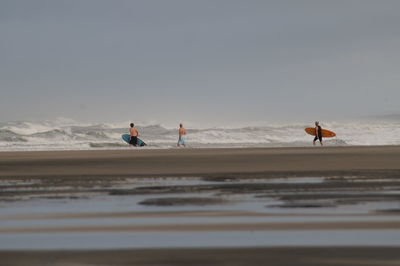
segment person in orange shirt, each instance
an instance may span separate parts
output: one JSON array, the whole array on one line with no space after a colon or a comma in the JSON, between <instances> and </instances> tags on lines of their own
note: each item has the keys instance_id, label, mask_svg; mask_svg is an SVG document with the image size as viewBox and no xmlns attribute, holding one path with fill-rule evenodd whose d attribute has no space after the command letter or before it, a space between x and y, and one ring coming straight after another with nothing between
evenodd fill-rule
<instances>
[{"instance_id":1,"label":"person in orange shirt","mask_svg":"<svg viewBox=\"0 0 400 266\"><path fill-rule=\"evenodd\" d=\"M130 126L131 127L130 130L130 145L137 146L138 142L138 136L139 134L137 130L134 126L134 123L131 123Z\"/></svg>"},{"instance_id":2,"label":"person in orange shirt","mask_svg":"<svg viewBox=\"0 0 400 266\"><path fill-rule=\"evenodd\" d=\"M179 148L182 144L185 148L186 145L186 141L185 138L186 132L187 134L185 127L184 129L182 122L180 125L179 132L178 130L179 137L177 145Z\"/></svg>"}]
</instances>

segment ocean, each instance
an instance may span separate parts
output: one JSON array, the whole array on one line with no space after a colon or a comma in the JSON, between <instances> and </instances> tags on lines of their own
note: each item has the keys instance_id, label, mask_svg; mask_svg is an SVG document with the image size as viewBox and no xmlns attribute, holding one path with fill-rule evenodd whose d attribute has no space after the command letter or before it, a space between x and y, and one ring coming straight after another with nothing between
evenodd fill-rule
<instances>
[{"instance_id":1,"label":"ocean","mask_svg":"<svg viewBox=\"0 0 400 266\"><path fill-rule=\"evenodd\" d=\"M127 149L131 148L121 139L121 135L128 133L129 122L117 123L85 123L64 119L56 119L52 121L22 121L0 122L0 151L34 151L57 150L81 150L104 149ZM232 147L298 147L311 146L313 137L305 133L304 128L313 126L313 122L308 123L274 124L261 123L257 125L237 127L191 127L187 127L188 133L187 137L188 147L194 148L217 147L227 148ZM349 122L341 122L327 121L321 123L322 127L337 132L337 137L330 139L325 139L325 144L331 146L362 145L400 145L400 119L381 121L371 120L371 121L364 120ZM141 137L148 145L145 149L162 148L167 149L176 147L178 129L155 123L139 123L137 127Z\"/></svg>"}]
</instances>

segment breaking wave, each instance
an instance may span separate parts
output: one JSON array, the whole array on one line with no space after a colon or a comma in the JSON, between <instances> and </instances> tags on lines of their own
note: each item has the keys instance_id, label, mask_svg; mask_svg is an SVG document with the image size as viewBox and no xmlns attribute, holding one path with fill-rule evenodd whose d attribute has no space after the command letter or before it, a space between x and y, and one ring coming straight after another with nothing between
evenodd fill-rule
<instances>
[{"instance_id":1,"label":"breaking wave","mask_svg":"<svg viewBox=\"0 0 400 266\"><path fill-rule=\"evenodd\" d=\"M0 151L36 150L68 150L91 149L121 149L128 148L121 138L121 134L127 133L129 122L123 123L97 124L83 123L63 119L59 120L36 122L23 121L17 122L0 122ZM309 146L313 138L304 132L304 128L313 124L297 123L288 125L251 126L230 128L226 127L192 128L188 128L187 140L190 147L284 147ZM351 123L343 123L331 122L322 124L323 127L337 132L337 137L324 140L327 145L341 146L346 145L400 145L400 120L378 122L380 123L367 121ZM170 148L175 147L177 140L177 128L171 128L158 124L147 124L137 127L140 133L140 137L148 144L147 148Z\"/></svg>"}]
</instances>

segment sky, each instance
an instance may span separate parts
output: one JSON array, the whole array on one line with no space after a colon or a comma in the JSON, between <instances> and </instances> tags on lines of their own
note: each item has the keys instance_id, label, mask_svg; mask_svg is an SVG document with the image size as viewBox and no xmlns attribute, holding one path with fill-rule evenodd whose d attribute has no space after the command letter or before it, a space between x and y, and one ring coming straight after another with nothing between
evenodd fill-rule
<instances>
[{"instance_id":1,"label":"sky","mask_svg":"<svg viewBox=\"0 0 400 266\"><path fill-rule=\"evenodd\" d=\"M189 121L193 123L244 123L254 121L285 121L338 119L361 116L400 113L400 15L400 1L340 0L333 1L317 0L259 0L148 0L144 1L126 0L24 0L0 0L0 121L24 120L44 120L64 117L82 121L156 121L160 122Z\"/></svg>"}]
</instances>

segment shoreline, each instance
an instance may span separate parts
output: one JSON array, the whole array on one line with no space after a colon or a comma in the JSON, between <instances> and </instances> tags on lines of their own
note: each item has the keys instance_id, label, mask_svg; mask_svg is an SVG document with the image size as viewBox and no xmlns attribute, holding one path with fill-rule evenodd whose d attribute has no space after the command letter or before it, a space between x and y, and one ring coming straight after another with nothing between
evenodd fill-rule
<instances>
[{"instance_id":1,"label":"shoreline","mask_svg":"<svg viewBox=\"0 0 400 266\"><path fill-rule=\"evenodd\" d=\"M176 147L176 142L171 143L171 147L167 148L149 146L137 147L131 147L126 145L128 144L123 144L122 148L118 146L119 147L108 147L100 148L94 147L78 149L70 149L72 150L65 149L43 150L0 150L0 154L3 153L25 153L48 152L80 152L103 151L128 151L133 150L152 151L175 150L225 150L236 149L240 150L247 149L302 149L325 148L329 149L334 148L371 148L400 147L400 144L367 145L327 145L321 146L318 142L314 147L310 141L310 145L296 146L265 146L261 145L257 146L221 146L215 145L218 147L204 146L196 146Z\"/></svg>"}]
</instances>

